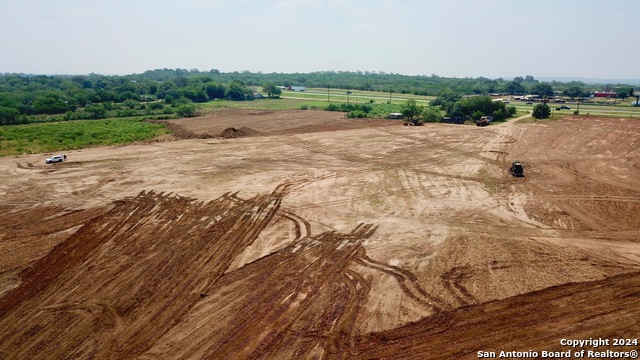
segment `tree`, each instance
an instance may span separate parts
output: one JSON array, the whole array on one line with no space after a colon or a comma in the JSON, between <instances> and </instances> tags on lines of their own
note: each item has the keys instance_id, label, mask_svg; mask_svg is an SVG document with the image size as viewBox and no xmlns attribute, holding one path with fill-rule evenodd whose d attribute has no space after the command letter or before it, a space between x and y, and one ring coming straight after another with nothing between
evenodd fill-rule
<instances>
[{"instance_id":1,"label":"tree","mask_svg":"<svg viewBox=\"0 0 640 360\"><path fill-rule=\"evenodd\" d=\"M106 110L104 105L102 104L92 104L87 106L86 106L84 110L90 114L90 118L94 119L105 118L106 118Z\"/></svg>"},{"instance_id":2,"label":"tree","mask_svg":"<svg viewBox=\"0 0 640 360\"><path fill-rule=\"evenodd\" d=\"M537 104L533 109L532 116L537 119L542 119L549 118L551 111L550 107L545 103L541 103L543 104Z\"/></svg>"},{"instance_id":3,"label":"tree","mask_svg":"<svg viewBox=\"0 0 640 360\"><path fill-rule=\"evenodd\" d=\"M237 80L233 80L228 86L225 93L225 96L233 100L245 100L245 94L247 93L247 89L243 81Z\"/></svg>"},{"instance_id":4,"label":"tree","mask_svg":"<svg viewBox=\"0 0 640 360\"><path fill-rule=\"evenodd\" d=\"M210 100L223 98L225 95L225 88L223 85L213 82L208 82L205 86L205 91L207 95Z\"/></svg>"},{"instance_id":5,"label":"tree","mask_svg":"<svg viewBox=\"0 0 640 360\"><path fill-rule=\"evenodd\" d=\"M402 115L410 121L412 121L414 117L420 114L420 108L417 104L416 100L414 99L408 99L402 110Z\"/></svg>"},{"instance_id":6,"label":"tree","mask_svg":"<svg viewBox=\"0 0 640 360\"><path fill-rule=\"evenodd\" d=\"M183 117L190 117L194 115L196 111L196 107L193 103L189 102L189 103L179 105L177 108L176 112L178 116Z\"/></svg>"},{"instance_id":7,"label":"tree","mask_svg":"<svg viewBox=\"0 0 640 360\"><path fill-rule=\"evenodd\" d=\"M546 83L535 83L532 87L531 89L531 93L541 96L546 96L551 97L555 94L554 93L553 89L550 84Z\"/></svg>"},{"instance_id":8,"label":"tree","mask_svg":"<svg viewBox=\"0 0 640 360\"><path fill-rule=\"evenodd\" d=\"M629 87L621 87L616 93L617 98L620 98L625 99L631 95L631 88Z\"/></svg>"},{"instance_id":9,"label":"tree","mask_svg":"<svg viewBox=\"0 0 640 360\"><path fill-rule=\"evenodd\" d=\"M437 108L432 106L428 106L423 109L423 110L421 114L421 118L426 122L438 122L442 119L442 115L441 111Z\"/></svg>"},{"instance_id":10,"label":"tree","mask_svg":"<svg viewBox=\"0 0 640 360\"><path fill-rule=\"evenodd\" d=\"M8 107L4 107L0 106L0 125L9 125L16 124L18 123L20 113L17 109Z\"/></svg>"},{"instance_id":11,"label":"tree","mask_svg":"<svg viewBox=\"0 0 640 360\"><path fill-rule=\"evenodd\" d=\"M524 94L526 91L524 87L522 86L521 82L512 81L512 82L507 83L505 87L506 92L507 92L514 95L520 94Z\"/></svg>"},{"instance_id":12,"label":"tree","mask_svg":"<svg viewBox=\"0 0 640 360\"><path fill-rule=\"evenodd\" d=\"M565 89L564 94L572 99L579 97L583 97L585 92L583 87L579 85L571 85Z\"/></svg>"},{"instance_id":13,"label":"tree","mask_svg":"<svg viewBox=\"0 0 640 360\"><path fill-rule=\"evenodd\" d=\"M262 86L264 92L267 92L269 98L270 98L275 95L275 97L279 97L281 93L281 89L274 84L272 83L264 83Z\"/></svg>"}]
</instances>

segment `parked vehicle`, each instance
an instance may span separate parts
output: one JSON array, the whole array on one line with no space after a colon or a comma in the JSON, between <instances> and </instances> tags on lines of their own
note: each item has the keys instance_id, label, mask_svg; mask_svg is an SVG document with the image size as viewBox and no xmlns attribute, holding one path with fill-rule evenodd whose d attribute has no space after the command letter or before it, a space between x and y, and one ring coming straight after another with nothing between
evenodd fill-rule
<instances>
[{"instance_id":1,"label":"parked vehicle","mask_svg":"<svg viewBox=\"0 0 640 360\"><path fill-rule=\"evenodd\" d=\"M62 162L66 161L67 157L65 154L60 154L62 155L57 155L47 159L45 161L46 164L51 164L55 163Z\"/></svg>"},{"instance_id":2,"label":"parked vehicle","mask_svg":"<svg viewBox=\"0 0 640 360\"><path fill-rule=\"evenodd\" d=\"M442 118L441 122L445 123L456 124L464 124L464 119L461 117L446 117Z\"/></svg>"}]
</instances>

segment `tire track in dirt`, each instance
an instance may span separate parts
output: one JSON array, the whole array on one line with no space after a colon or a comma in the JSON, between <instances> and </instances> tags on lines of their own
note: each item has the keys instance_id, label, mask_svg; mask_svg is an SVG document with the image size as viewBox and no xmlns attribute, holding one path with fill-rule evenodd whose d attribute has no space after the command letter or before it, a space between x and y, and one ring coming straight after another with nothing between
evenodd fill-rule
<instances>
[{"instance_id":1,"label":"tire track in dirt","mask_svg":"<svg viewBox=\"0 0 640 360\"><path fill-rule=\"evenodd\" d=\"M485 163L493 164L501 167L505 166L503 162L481 155L475 152L462 149L463 142L461 142L455 146L450 146L443 143L436 142L418 134L406 134L398 132L395 128L388 127L374 129L382 130L392 135L402 137L413 140L422 145L427 145L433 149L441 149L450 153L462 156L468 158L473 158L481 161ZM482 136L484 139L486 136Z\"/></svg>"},{"instance_id":2,"label":"tire track in dirt","mask_svg":"<svg viewBox=\"0 0 640 360\"><path fill-rule=\"evenodd\" d=\"M359 173L368 173L372 171L381 170L395 171L398 167L398 162L388 159L393 153L383 155L376 157L367 157L351 154L344 151L334 150L302 139L294 135L276 135L275 139L290 146L305 150L315 154L320 154L342 160L353 164L345 166L331 174L326 174L297 181L295 186L298 190L314 182L320 181L341 176L352 175ZM477 182L483 182L481 178L474 176L468 176L445 173L421 168L414 162L409 162L403 170L439 177Z\"/></svg>"},{"instance_id":3,"label":"tire track in dirt","mask_svg":"<svg viewBox=\"0 0 640 360\"><path fill-rule=\"evenodd\" d=\"M1 328L0 343L4 349L11 349L15 357L22 358L49 351L51 357L64 353L82 357L88 354L99 354L120 357L129 357L142 352L179 321L200 298L198 294L223 274L236 255L252 242L264 227L268 225L279 207L280 198L271 195L259 196L239 205L227 195L206 204L175 196L144 192L136 197L117 202L112 210L90 221L22 274L23 283L0 299ZM33 312L34 307L49 307L67 303L80 304L87 298L113 306L125 325L121 331L115 331L107 320L78 318L75 312ZM37 336L25 340L24 333L30 328L27 324L50 324L67 322L70 327L57 329L47 328L44 336L55 348L41 346L42 339ZM98 335L110 334L100 347L93 346L96 339L85 339L85 332ZM116 348L105 347L104 343L117 344ZM24 324L26 328L14 328L19 323ZM64 338L64 345L57 344Z\"/></svg>"},{"instance_id":4,"label":"tire track in dirt","mask_svg":"<svg viewBox=\"0 0 640 360\"><path fill-rule=\"evenodd\" d=\"M270 194L242 200L237 193L227 193L209 203L170 194L144 192L118 201L100 213L75 211L76 217L56 216L59 208L36 209L15 214L24 217L23 226L44 213L59 229L85 221L80 228L21 274L22 283L0 299L0 347L8 359L73 357L78 358L155 358L178 357L271 358L298 357L347 358L362 336L358 327L371 291L371 282L356 270L363 266L395 278L409 297L436 313L443 305L421 288L413 274L400 268L377 262L366 255L363 244L377 229L373 224L360 224L348 233L331 231L312 236L309 222L292 212L279 209L283 195L293 184L283 184ZM295 239L286 247L227 272L234 259L255 240L264 229L278 217L292 221L296 226ZM45 233L48 228L39 228L30 234ZM17 226L7 221L4 226Z\"/></svg>"},{"instance_id":5,"label":"tire track in dirt","mask_svg":"<svg viewBox=\"0 0 640 360\"><path fill-rule=\"evenodd\" d=\"M640 328L640 324L636 321L640 316L640 273L630 273L592 282L567 284L484 304L460 308L447 313L438 322L447 324L434 327L429 318L410 325L387 331L368 335L353 349L354 359L462 359L475 358L477 351L498 351L502 350L525 351L567 351L560 344L558 339L589 339L596 329L600 338L636 337ZM613 347L598 347L596 351L621 350ZM554 327L549 327L549 321L553 321Z\"/></svg>"},{"instance_id":6,"label":"tire track in dirt","mask_svg":"<svg viewBox=\"0 0 640 360\"><path fill-rule=\"evenodd\" d=\"M184 341L172 342L151 350L152 354L166 356L169 349L184 349L179 353L170 353L169 356L239 358L280 358L289 351L305 358L316 349L321 349L321 353L342 353L344 337L354 332L354 323L362 303L367 298L370 287L364 279L348 269L364 240L372 235L375 230L375 226L362 224L349 233L328 232L296 242L277 252L257 260L227 274L215 285L220 295L211 294L197 307L186 321L187 327L193 330ZM219 308L221 304L229 304L225 312L234 314L233 322L220 324L204 323L199 320L211 311ZM251 288L251 292L233 292L242 289ZM175 334L167 334L166 339L173 339Z\"/></svg>"},{"instance_id":7,"label":"tire track in dirt","mask_svg":"<svg viewBox=\"0 0 640 360\"><path fill-rule=\"evenodd\" d=\"M473 271L465 266L459 266L457 267L453 267L442 275L442 282L446 290L458 301L461 306L464 306L477 303L477 299L468 291L462 283L464 280L469 279L473 276Z\"/></svg>"},{"instance_id":8,"label":"tire track in dirt","mask_svg":"<svg viewBox=\"0 0 640 360\"><path fill-rule=\"evenodd\" d=\"M428 309L433 310L443 310L451 307L444 301L426 292L418 282L418 280L415 275L401 268L376 261L369 257L362 251L359 255L358 262L362 265L377 270L394 277L401 287L406 295Z\"/></svg>"}]
</instances>

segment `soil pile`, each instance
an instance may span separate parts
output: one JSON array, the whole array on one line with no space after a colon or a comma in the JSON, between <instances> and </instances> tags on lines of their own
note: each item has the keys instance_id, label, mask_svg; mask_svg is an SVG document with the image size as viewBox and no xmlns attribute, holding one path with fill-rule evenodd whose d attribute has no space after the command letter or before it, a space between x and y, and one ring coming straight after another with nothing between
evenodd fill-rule
<instances>
[{"instance_id":1,"label":"soil pile","mask_svg":"<svg viewBox=\"0 0 640 360\"><path fill-rule=\"evenodd\" d=\"M220 133L218 136L227 139L236 138L259 135L259 132L246 126L241 126L243 127L237 128L231 127L227 128Z\"/></svg>"}]
</instances>

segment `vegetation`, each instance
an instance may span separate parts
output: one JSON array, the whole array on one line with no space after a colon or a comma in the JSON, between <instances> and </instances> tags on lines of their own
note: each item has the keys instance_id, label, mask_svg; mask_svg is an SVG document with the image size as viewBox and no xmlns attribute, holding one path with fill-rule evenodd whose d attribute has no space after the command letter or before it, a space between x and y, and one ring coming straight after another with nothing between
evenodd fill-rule
<instances>
[{"instance_id":1,"label":"vegetation","mask_svg":"<svg viewBox=\"0 0 640 360\"><path fill-rule=\"evenodd\" d=\"M551 111L550 107L545 103L541 103L534 106L533 110L532 115L535 119L545 119L550 117Z\"/></svg>"},{"instance_id":2,"label":"vegetation","mask_svg":"<svg viewBox=\"0 0 640 360\"><path fill-rule=\"evenodd\" d=\"M497 121L516 115L516 108L499 101L491 101L490 95L496 93L517 95L532 94L550 98L560 92L572 99L583 99L592 91L614 91L621 100L616 103L610 99L583 101L585 112L598 113L606 106L631 103L626 98L632 94L631 86L623 84L599 85L588 85L581 82L540 82L529 75L511 80L480 78L446 78L435 75L425 76L410 76L377 72L318 72L303 74L233 72L225 73L215 70L158 69L125 76L107 76L95 74L71 76L55 75L0 74L0 126L36 123L69 121L74 127L55 126L70 133L64 136L61 132L54 140L49 130L36 134L46 137L40 140L33 131L25 138L2 129L1 150L4 154L76 148L84 146L126 141L127 136L117 131L111 132L112 140L98 139L94 141L84 137L85 126L98 126L103 120L112 118L129 119L133 117L162 119L194 116L197 112L223 107L237 107L263 109L320 109L345 112L349 118L385 117L392 112L401 112L412 121L437 122L443 115L473 119L489 114ZM302 97L307 100L280 98L282 92L280 86L304 86L308 89L332 89L323 96L322 91L298 93L296 97ZM253 94L260 90L275 101L246 102L254 98ZM616 115L637 116L635 112L616 109ZM131 128L131 141L139 140L139 130ZM92 120L86 125L73 120Z\"/></svg>"},{"instance_id":3,"label":"vegetation","mask_svg":"<svg viewBox=\"0 0 640 360\"><path fill-rule=\"evenodd\" d=\"M364 104L338 103L330 103L323 109L329 111L339 111L346 112L348 118L367 118L374 108L371 104L364 103Z\"/></svg>"},{"instance_id":4,"label":"vegetation","mask_svg":"<svg viewBox=\"0 0 640 360\"><path fill-rule=\"evenodd\" d=\"M273 83L269 82L267 82L262 85L263 92L266 92L269 98L275 97L279 97L280 93L282 92L280 88Z\"/></svg>"},{"instance_id":5,"label":"vegetation","mask_svg":"<svg viewBox=\"0 0 640 360\"><path fill-rule=\"evenodd\" d=\"M421 110L417 103L415 99L408 99L406 104L403 106L402 111L402 115L410 121L414 121L414 117L418 116L421 112Z\"/></svg>"},{"instance_id":6,"label":"vegetation","mask_svg":"<svg viewBox=\"0 0 640 360\"><path fill-rule=\"evenodd\" d=\"M461 98L454 94L449 93L435 99L431 104L439 106L446 112L446 116L477 120L484 116L492 116L495 121L500 121L511 117L516 114L516 108L512 106L507 108L505 103L501 101L493 101L490 97L484 96L476 96L465 98Z\"/></svg>"},{"instance_id":7,"label":"vegetation","mask_svg":"<svg viewBox=\"0 0 640 360\"><path fill-rule=\"evenodd\" d=\"M426 122L439 122L442 118L443 116L441 111L437 108L433 106L426 106L422 111L421 115L421 119Z\"/></svg>"},{"instance_id":8,"label":"vegetation","mask_svg":"<svg viewBox=\"0 0 640 360\"><path fill-rule=\"evenodd\" d=\"M9 126L0 127L0 156L46 152L79 149L90 146L103 145L111 145L144 140L169 132L165 126L146 122L141 119L131 118L87 121L72 121L52 123Z\"/></svg>"},{"instance_id":9,"label":"vegetation","mask_svg":"<svg viewBox=\"0 0 640 360\"><path fill-rule=\"evenodd\" d=\"M130 116L145 111L148 104L160 102L173 107L166 109L156 108L150 110L165 114L177 112L177 106L172 106L175 99L184 98L194 103L203 103L217 99L229 99L237 101L254 99L252 87L261 88L270 97L278 97L280 90L275 84L282 86L296 85L301 86L350 90L372 91L393 94L447 97L467 95L488 95L494 93L507 93L515 95L530 94L551 97L559 90L571 97L583 97L590 92L598 90L614 90L622 98L628 96L631 86L622 84L602 85L587 85L581 82L540 82L529 75L511 80L480 78L446 78L435 75L427 76L411 76L378 72L317 72L305 74L263 73L240 72L224 73L214 69L209 71L178 69L157 69L138 74L122 76L107 76L94 74L71 76L56 76L13 74L0 74L0 125L31 122L34 115L67 115L68 120L86 118L75 113L83 112L91 118L102 118L114 116Z\"/></svg>"}]
</instances>

